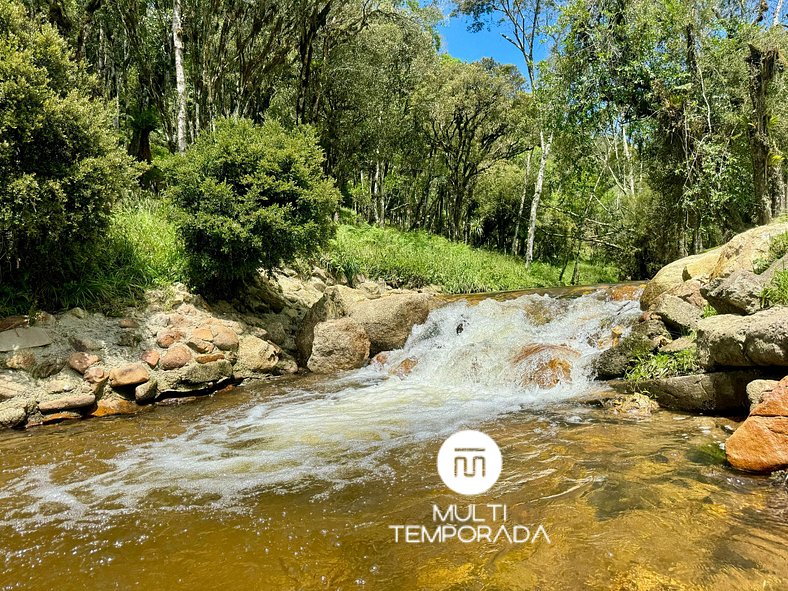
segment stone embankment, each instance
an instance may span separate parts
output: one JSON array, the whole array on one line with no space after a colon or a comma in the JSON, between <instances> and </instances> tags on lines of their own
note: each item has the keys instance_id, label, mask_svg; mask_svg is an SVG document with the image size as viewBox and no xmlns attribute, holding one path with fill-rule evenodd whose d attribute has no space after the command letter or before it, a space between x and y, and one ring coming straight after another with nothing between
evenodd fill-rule
<instances>
[{"instance_id":1,"label":"stone embankment","mask_svg":"<svg viewBox=\"0 0 788 591\"><path fill-rule=\"evenodd\" d=\"M321 374L363 366L376 352L401 347L415 323L423 322L434 300L429 294L395 290L380 282L359 281L356 289L337 284L330 275L316 268L308 278L299 277L294 271L284 271L262 279L240 301L209 304L180 285L146 294L146 305L127 310L125 318L112 318L77 308L55 316L42 311L31 317L0 318L0 428L20 428L81 418L135 413L156 404L180 403L248 381L297 372L304 367Z\"/></svg>"},{"instance_id":2,"label":"stone embankment","mask_svg":"<svg viewBox=\"0 0 788 591\"><path fill-rule=\"evenodd\" d=\"M642 318L617 346L603 353L597 363L598 377L605 379L622 378L637 361L657 353L674 354L683 352L695 361L689 375L672 375L637 381L615 381L615 386L626 391L646 392L666 408L714 414L750 415L725 445L728 460L735 467L747 471L767 472L788 468L788 377L788 308L780 306L764 309L762 294L774 275L788 267L788 256L770 262L764 271L763 262L768 260L772 240L788 232L788 223L777 223L744 232L719 248L666 265L647 285L641 297Z\"/></svg>"}]
</instances>

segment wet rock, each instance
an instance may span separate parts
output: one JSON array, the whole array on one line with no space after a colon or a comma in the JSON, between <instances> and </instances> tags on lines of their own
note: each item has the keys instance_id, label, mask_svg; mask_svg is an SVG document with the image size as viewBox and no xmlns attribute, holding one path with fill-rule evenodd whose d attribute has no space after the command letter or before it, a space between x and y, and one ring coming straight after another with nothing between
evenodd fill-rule
<instances>
[{"instance_id":1,"label":"wet rock","mask_svg":"<svg viewBox=\"0 0 788 591\"><path fill-rule=\"evenodd\" d=\"M227 360L219 360L202 364L193 364L187 367L182 376L182 381L187 384L196 385L215 383L230 377L233 375L233 367Z\"/></svg>"},{"instance_id":2,"label":"wet rock","mask_svg":"<svg viewBox=\"0 0 788 591\"><path fill-rule=\"evenodd\" d=\"M644 286L642 283L633 283L631 284L625 284L613 286L607 290L607 297L613 301L631 301L639 299L643 292Z\"/></svg>"},{"instance_id":3,"label":"wet rock","mask_svg":"<svg viewBox=\"0 0 788 591\"><path fill-rule=\"evenodd\" d=\"M275 373L282 375L293 374L297 373L299 368L295 359L283 351L280 351L279 355L279 359L275 368Z\"/></svg>"},{"instance_id":4,"label":"wet rock","mask_svg":"<svg viewBox=\"0 0 788 591\"><path fill-rule=\"evenodd\" d=\"M631 394L604 399L602 402L602 406L611 413L618 415L622 414L639 417L647 417L659 409L659 405L653 398L641 393Z\"/></svg>"},{"instance_id":5,"label":"wet rock","mask_svg":"<svg viewBox=\"0 0 788 591\"><path fill-rule=\"evenodd\" d=\"M7 356L4 363L6 368L16 370L29 371L36 365L37 358L34 352L29 350L19 350L21 351L16 351Z\"/></svg>"},{"instance_id":6,"label":"wet rock","mask_svg":"<svg viewBox=\"0 0 788 591\"><path fill-rule=\"evenodd\" d=\"M749 316L719 315L704 319L698 323L697 343L700 363L705 368L724 367L772 366L788 366L788 307L775 307Z\"/></svg>"},{"instance_id":7,"label":"wet rock","mask_svg":"<svg viewBox=\"0 0 788 591\"><path fill-rule=\"evenodd\" d=\"M99 417L121 415L135 414L141 410L139 406L133 402L124 399L119 397L115 397L108 399L102 399L97 402L97 406L90 414L91 417Z\"/></svg>"},{"instance_id":8,"label":"wet rock","mask_svg":"<svg viewBox=\"0 0 788 591\"><path fill-rule=\"evenodd\" d=\"M81 375L91 366L99 362L100 358L93 354L82 352L76 352L71 354L68 360L69 366Z\"/></svg>"},{"instance_id":9,"label":"wet rock","mask_svg":"<svg viewBox=\"0 0 788 591\"><path fill-rule=\"evenodd\" d=\"M658 320L649 319L637 323L633 328L630 334L620 340L619 344L604 351L598 356L594 363L594 369L599 379L608 379L620 377L624 375L632 362L639 357L650 353L670 342L670 335L664 324Z\"/></svg>"},{"instance_id":10,"label":"wet rock","mask_svg":"<svg viewBox=\"0 0 788 591\"><path fill-rule=\"evenodd\" d=\"M562 383L572 383L571 373L572 362L580 356L578 352L566 346L541 344L531 344L524 347L513 356L511 362L518 367L519 376L518 383L524 387L536 385L542 388L551 388Z\"/></svg>"},{"instance_id":11,"label":"wet rock","mask_svg":"<svg viewBox=\"0 0 788 591\"><path fill-rule=\"evenodd\" d=\"M160 363L160 367L162 370L169 371L183 367L190 362L192 358L192 354L189 348L181 344L177 344L168 349L161 358Z\"/></svg>"},{"instance_id":12,"label":"wet rock","mask_svg":"<svg viewBox=\"0 0 788 591\"><path fill-rule=\"evenodd\" d=\"M228 327L220 325L216 325L212 327L212 342L215 347L223 351L234 351L238 349L240 341L237 333Z\"/></svg>"},{"instance_id":13,"label":"wet rock","mask_svg":"<svg viewBox=\"0 0 788 591\"><path fill-rule=\"evenodd\" d=\"M138 385L147 382L150 378L150 373L148 368L145 364L139 363L134 363L112 369L109 374L109 379L110 385L114 388L119 388Z\"/></svg>"},{"instance_id":14,"label":"wet rock","mask_svg":"<svg viewBox=\"0 0 788 591\"><path fill-rule=\"evenodd\" d=\"M395 367L390 371L390 373L397 376L402 378L411 374L413 370L418 364L418 359L414 357L408 357L401 362Z\"/></svg>"},{"instance_id":15,"label":"wet rock","mask_svg":"<svg viewBox=\"0 0 788 591\"><path fill-rule=\"evenodd\" d=\"M21 349L41 347L49 345L53 342L48 332L42 328L36 327L26 327L23 326L0 332L0 352L11 351Z\"/></svg>"},{"instance_id":16,"label":"wet rock","mask_svg":"<svg viewBox=\"0 0 788 591\"><path fill-rule=\"evenodd\" d=\"M43 359L30 370L30 374L35 378L40 379L44 379L60 372L66 366L66 360L59 357L48 357Z\"/></svg>"},{"instance_id":17,"label":"wet rock","mask_svg":"<svg viewBox=\"0 0 788 591\"><path fill-rule=\"evenodd\" d=\"M95 404L96 400L95 396L91 394L77 394L75 395L62 397L54 399L46 400L39 402L38 409L43 413L64 411L89 407Z\"/></svg>"},{"instance_id":18,"label":"wet rock","mask_svg":"<svg viewBox=\"0 0 788 591\"><path fill-rule=\"evenodd\" d=\"M369 355L370 341L363 327L353 319L347 317L338 319L321 322L314 327L314 335L311 355L306 366L314 373L327 373L358 368L366 364Z\"/></svg>"},{"instance_id":19,"label":"wet rock","mask_svg":"<svg viewBox=\"0 0 788 591\"><path fill-rule=\"evenodd\" d=\"M770 472L788 468L788 378L783 378L772 391L764 394L762 402L753 408L749 416L727 441L725 446L727 459L735 468L755 472Z\"/></svg>"},{"instance_id":20,"label":"wet rock","mask_svg":"<svg viewBox=\"0 0 788 591\"><path fill-rule=\"evenodd\" d=\"M233 370L234 375L239 378L249 378L258 377L262 374L270 373L276 366L278 362L278 355L279 349L271 343L250 335L241 338L239 343L237 355L237 360Z\"/></svg>"},{"instance_id":21,"label":"wet rock","mask_svg":"<svg viewBox=\"0 0 788 591\"><path fill-rule=\"evenodd\" d=\"M135 401L139 404L151 402L155 399L158 393L158 384L157 379L153 378L135 387L134 394Z\"/></svg>"},{"instance_id":22,"label":"wet rock","mask_svg":"<svg viewBox=\"0 0 788 591\"><path fill-rule=\"evenodd\" d=\"M197 401L199 397L197 396L179 396L177 397L165 398L156 402L156 406L175 406L189 403Z\"/></svg>"},{"instance_id":23,"label":"wet rock","mask_svg":"<svg viewBox=\"0 0 788 591\"><path fill-rule=\"evenodd\" d=\"M41 424L48 424L57 423L69 420L78 420L83 418L82 414L78 412L72 411L62 411L51 414L42 415Z\"/></svg>"},{"instance_id":24,"label":"wet rock","mask_svg":"<svg viewBox=\"0 0 788 591\"><path fill-rule=\"evenodd\" d=\"M740 269L727 276L709 282L702 291L709 303L721 314L752 314L761 309L761 294L766 285L766 280L761 276L757 275L750 270Z\"/></svg>"},{"instance_id":25,"label":"wet rock","mask_svg":"<svg viewBox=\"0 0 788 591\"><path fill-rule=\"evenodd\" d=\"M415 293L417 294L399 294L391 295L378 299L359 302L352 307L349 316L363 327L371 343L370 354L374 355L381 351L399 349L403 347L414 326L424 323L429 313L436 303L435 299L427 294Z\"/></svg>"},{"instance_id":26,"label":"wet rock","mask_svg":"<svg viewBox=\"0 0 788 591\"><path fill-rule=\"evenodd\" d=\"M664 294L657 300L654 311L662 320L666 326L680 332L688 332L697 328L697 325L702 316L702 310L690 304L676 296L668 294Z\"/></svg>"},{"instance_id":27,"label":"wet rock","mask_svg":"<svg viewBox=\"0 0 788 591\"><path fill-rule=\"evenodd\" d=\"M749 407L746 389L747 384L758 377L758 371L738 371L707 373L645 380L627 384L628 391L646 393L656 400L662 408L695 412L740 412Z\"/></svg>"},{"instance_id":28,"label":"wet rock","mask_svg":"<svg viewBox=\"0 0 788 591\"><path fill-rule=\"evenodd\" d=\"M141 361L145 362L151 369L155 369L159 362L161 357L158 351L154 350L146 350L141 356Z\"/></svg>"}]
</instances>

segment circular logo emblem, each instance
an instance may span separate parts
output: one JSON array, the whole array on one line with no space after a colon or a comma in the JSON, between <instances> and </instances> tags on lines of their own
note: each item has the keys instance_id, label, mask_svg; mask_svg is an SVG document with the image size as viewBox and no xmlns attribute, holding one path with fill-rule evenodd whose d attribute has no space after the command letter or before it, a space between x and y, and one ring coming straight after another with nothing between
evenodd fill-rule
<instances>
[{"instance_id":1,"label":"circular logo emblem","mask_svg":"<svg viewBox=\"0 0 788 591\"><path fill-rule=\"evenodd\" d=\"M437 461L438 472L446 486L455 492L464 495L474 495L482 493L492 487L499 478L502 467L502 459L500 450L494 440L483 432L472 430L464 430L454 434L444 441L439 451Z\"/></svg>"}]
</instances>

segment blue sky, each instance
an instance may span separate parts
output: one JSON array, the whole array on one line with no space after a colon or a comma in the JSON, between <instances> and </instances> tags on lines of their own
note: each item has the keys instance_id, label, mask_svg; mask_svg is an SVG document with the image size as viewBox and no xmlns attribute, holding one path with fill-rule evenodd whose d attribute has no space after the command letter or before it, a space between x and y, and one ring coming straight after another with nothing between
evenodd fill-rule
<instances>
[{"instance_id":1,"label":"blue sky","mask_svg":"<svg viewBox=\"0 0 788 591\"><path fill-rule=\"evenodd\" d=\"M500 63L513 64L524 72L524 67L522 55L515 47L501 36L501 31L495 22L483 30L477 33L468 31L468 26L471 21L468 17L455 16L446 18L438 28L443 41L442 50L464 61L475 61L484 57L491 57ZM546 52L543 48L537 47L537 59L544 56Z\"/></svg>"}]
</instances>

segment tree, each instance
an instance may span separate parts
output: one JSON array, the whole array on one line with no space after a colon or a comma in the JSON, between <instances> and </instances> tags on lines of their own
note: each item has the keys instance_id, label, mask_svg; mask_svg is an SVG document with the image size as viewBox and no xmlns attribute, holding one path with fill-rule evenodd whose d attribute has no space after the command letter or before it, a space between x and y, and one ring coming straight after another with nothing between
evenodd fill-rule
<instances>
[{"instance_id":1,"label":"tree","mask_svg":"<svg viewBox=\"0 0 788 591\"><path fill-rule=\"evenodd\" d=\"M107 226L111 205L133 184L133 171L111 128L111 113L101 101L89 98L94 83L69 57L68 46L53 27L29 19L21 5L11 0L0 0L0 166L0 284L32 292L44 303L56 302L58 285L84 272L86 263L95 256L94 247Z\"/></svg>"}]
</instances>

